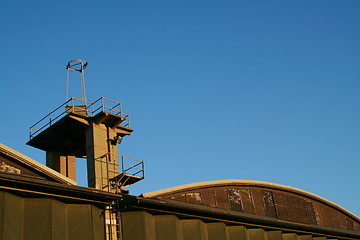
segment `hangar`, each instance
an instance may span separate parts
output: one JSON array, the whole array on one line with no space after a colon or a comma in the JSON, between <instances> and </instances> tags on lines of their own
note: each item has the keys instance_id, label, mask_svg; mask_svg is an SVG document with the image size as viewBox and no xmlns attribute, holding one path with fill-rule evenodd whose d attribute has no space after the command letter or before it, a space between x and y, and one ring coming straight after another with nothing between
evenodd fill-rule
<instances>
[{"instance_id":1,"label":"hangar","mask_svg":"<svg viewBox=\"0 0 360 240\"><path fill-rule=\"evenodd\" d=\"M122 111L122 103L104 97L92 102L87 99L84 91L83 98L71 98L30 127L30 139L27 144L46 152L46 166L1 143L0 146L0 239L13 240L90 240L264 240L295 240L360 239L360 218L334 203L314 194L288 186L265 182L245 180L223 180L188 184L152 192L144 193L140 196L131 196L125 188L144 179L144 165L142 161L118 155L118 145L124 137L131 135L130 117ZM87 158L88 187L79 187L76 181L76 158ZM74 60L68 63L68 71L79 71L83 82L83 72L88 63L81 60Z\"/></svg>"}]
</instances>

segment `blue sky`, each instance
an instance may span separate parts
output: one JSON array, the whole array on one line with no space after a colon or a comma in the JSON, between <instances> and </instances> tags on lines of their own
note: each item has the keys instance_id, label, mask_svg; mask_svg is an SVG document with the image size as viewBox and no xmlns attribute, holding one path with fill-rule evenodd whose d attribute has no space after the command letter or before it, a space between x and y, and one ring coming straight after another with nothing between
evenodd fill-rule
<instances>
[{"instance_id":1,"label":"blue sky","mask_svg":"<svg viewBox=\"0 0 360 240\"><path fill-rule=\"evenodd\" d=\"M94 100L102 96L123 102L125 113L131 114L133 135L125 138L119 148L121 154L145 161L146 179L129 188L132 195L193 182L227 179L244 179L265 181L288 185L314 193L338 204L359 216L360 212L360 126L360 61L360 1L307 0L303 1L220 1L216 0L154 1L23 1L3 2L0 10L1 113L0 142L44 163L45 153L25 145L29 137L28 127L65 101L65 66L70 59L82 59L90 63L85 73L88 99ZM79 183L84 183L85 163L78 159ZM71 86L73 97L80 97L79 83L74 81Z\"/></svg>"}]
</instances>

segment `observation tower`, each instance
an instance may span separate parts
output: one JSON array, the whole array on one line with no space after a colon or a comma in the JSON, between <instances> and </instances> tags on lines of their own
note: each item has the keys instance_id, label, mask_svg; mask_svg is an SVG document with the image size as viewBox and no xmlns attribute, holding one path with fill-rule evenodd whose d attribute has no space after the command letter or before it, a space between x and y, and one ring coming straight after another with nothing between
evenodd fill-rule
<instances>
[{"instance_id":1,"label":"observation tower","mask_svg":"<svg viewBox=\"0 0 360 240\"><path fill-rule=\"evenodd\" d=\"M66 82L66 101L61 105L41 119L30 128L30 140L26 143L33 147L46 151L46 165L71 179L76 180L76 158L87 158L88 187L119 193L124 192L124 188L141 180L144 178L144 162L119 155L118 150L118 146L124 137L132 134L133 130L130 126L130 116L123 112L122 103L103 97L101 97L94 101L87 100L86 93L84 71L89 64L82 60L72 60L67 65L66 69L67 73ZM82 93L82 98L69 97L70 75L79 74Z\"/></svg>"}]
</instances>

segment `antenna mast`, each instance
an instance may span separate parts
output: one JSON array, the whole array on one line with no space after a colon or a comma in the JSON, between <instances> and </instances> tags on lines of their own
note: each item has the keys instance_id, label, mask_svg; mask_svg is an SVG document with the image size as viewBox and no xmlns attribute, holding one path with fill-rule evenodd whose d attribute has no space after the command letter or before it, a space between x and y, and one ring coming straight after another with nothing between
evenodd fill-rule
<instances>
[{"instance_id":1,"label":"antenna mast","mask_svg":"<svg viewBox=\"0 0 360 240\"><path fill-rule=\"evenodd\" d=\"M82 92L82 99L85 100L86 100L86 91L84 75L84 71L88 64L88 62L78 59L74 60L72 60L68 62L66 69L67 69L66 86L66 101L70 100L69 99L69 87L70 75L70 71L76 71L80 73L80 81Z\"/></svg>"}]
</instances>

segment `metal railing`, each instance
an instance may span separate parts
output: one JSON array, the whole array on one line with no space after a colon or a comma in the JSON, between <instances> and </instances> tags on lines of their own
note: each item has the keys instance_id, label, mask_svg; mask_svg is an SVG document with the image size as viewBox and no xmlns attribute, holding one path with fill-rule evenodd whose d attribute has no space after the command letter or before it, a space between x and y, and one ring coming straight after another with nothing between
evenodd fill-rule
<instances>
[{"instance_id":1,"label":"metal railing","mask_svg":"<svg viewBox=\"0 0 360 240\"><path fill-rule=\"evenodd\" d=\"M72 113L89 116L94 116L100 112L106 112L126 118L120 125L130 128L130 116L122 112L122 103L103 97L101 97L95 101L91 102L85 99L79 98L72 98L67 101L54 110L30 127L30 139L34 138L38 134L42 131L49 127L56 122L62 117L70 113Z\"/></svg>"},{"instance_id":2,"label":"metal railing","mask_svg":"<svg viewBox=\"0 0 360 240\"><path fill-rule=\"evenodd\" d=\"M108 172L116 175L121 174L126 174L139 177L144 178L144 161L139 160L123 156L124 155L119 155L107 153L94 160L105 164L106 164L106 172ZM110 169L117 169L116 171ZM117 159L118 164L115 160L115 159Z\"/></svg>"},{"instance_id":3,"label":"metal railing","mask_svg":"<svg viewBox=\"0 0 360 240\"><path fill-rule=\"evenodd\" d=\"M107 187L110 192L110 183L113 179L117 179L120 175L127 176L131 176L136 177L140 179L144 179L144 161L126 157L125 156L107 153L94 160L100 163L100 171L103 175L102 176L102 182L101 184L103 189ZM126 185L126 181L124 184ZM116 186L121 187L122 186Z\"/></svg>"},{"instance_id":4,"label":"metal railing","mask_svg":"<svg viewBox=\"0 0 360 240\"><path fill-rule=\"evenodd\" d=\"M130 158L123 156L121 156L120 155L122 164L120 165L122 166L121 173L128 174L130 175L139 177L144 178L144 161L142 161Z\"/></svg>"}]
</instances>

